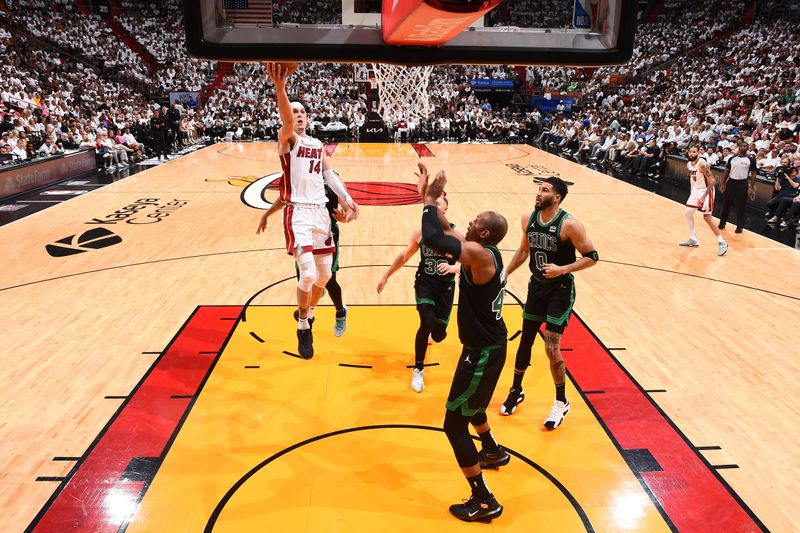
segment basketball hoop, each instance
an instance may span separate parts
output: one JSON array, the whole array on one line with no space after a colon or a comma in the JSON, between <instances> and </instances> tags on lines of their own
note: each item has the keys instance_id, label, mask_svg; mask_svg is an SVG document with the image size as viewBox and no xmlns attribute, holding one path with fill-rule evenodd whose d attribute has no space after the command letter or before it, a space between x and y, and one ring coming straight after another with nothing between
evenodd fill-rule
<instances>
[{"instance_id":1,"label":"basketball hoop","mask_svg":"<svg viewBox=\"0 0 800 533\"><path fill-rule=\"evenodd\" d=\"M428 85L433 66L410 67L375 63L373 67L377 82L380 102L380 113L385 117L391 113L396 120L418 120L427 119L432 111L432 107L428 93Z\"/></svg>"}]
</instances>

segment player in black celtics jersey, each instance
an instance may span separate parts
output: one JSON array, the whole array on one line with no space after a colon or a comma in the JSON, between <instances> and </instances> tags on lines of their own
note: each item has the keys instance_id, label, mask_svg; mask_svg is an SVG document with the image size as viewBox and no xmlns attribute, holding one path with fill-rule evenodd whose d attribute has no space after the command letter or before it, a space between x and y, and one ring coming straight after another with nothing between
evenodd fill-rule
<instances>
[{"instance_id":1,"label":"player in black celtics jersey","mask_svg":"<svg viewBox=\"0 0 800 533\"><path fill-rule=\"evenodd\" d=\"M339 250L339 229L338 222L347 223L353 219L353 214L331 189L326 186L325 190L327 199L326 207L329 211L331 222L331 231L335 248L331 267L332 275L325 288L334 304L335 312L334 335L338 337L342 336L346 330L347 308L343 303L341 287L338 283L337 278ZM279 197L271 208L262 215L257 231L257 235L264 231L269 217L283 208L285 204ZM315 308L310 306L308 314L309 324L313 325ZM295 320L299 318L299 313L296 309L294 313ZM295 267L297 272L297 263Z\"/></svg>"},{"instance_id":2,"label":"player in black celtics jersey","mask_svg":"<svg viewBox=\"0 0 800 533\"><path fill-rule=\"evenodd\" d=\"M545 346L556 391L556 398L552 408L544 422L545 428L554 429L559 426L570 409L570 405L565 395L565 365L560 349L561 339L571 314L575 298L574 279L572 273L595 265L599 258L582 224L560 208L568 190L566 183L558 177L550 177L541 183L536 199L535 210L522 216L522 242L507 268L508 276L528 259L532 275L528 287L528 293L523 315L523 329L516 357L513 385L506 400L500 408L501 415L512 415L524 398L522 379L531 359L531 352L535 337L542 324L547 323L544 334ZM576 250L583 256L576 260Z\"/></svg>"},{"instance_id":3,"label":"player in black celtics jersey","mask_svg":"<svg viewBox=\"0 0 800 533\"><path fill-rule=\"evenodd\" d=\"M458 519L469 522L477 521L488 522L500 516L503 510L486 485L481 472L481 468L497 468L510 462L509 454L493 439L485 411L491 399L506 358L507 332L502 316L504 285L502 258L496 246L507 233L507 222L503 216L493 212L482 212L469 225L466 236L462 239L452 231L448 222L435 204L447 182L442 170L430 186L424 166L420 165L419 189L425 203L422 219L422 243L449 258L457 260L461 265L457 319L460 340L463 346L447 401L444 429L459 464L472 489L471 497L464 503L451 505L449 511ZM478 452L469 432L470 423L475 428L482 443L482 451Z\"/></svg>"},{"instance_id":4,"label":"player in black celtics jersey","mask_svg":"<svg viewBox=\"0 0 800 533\"><path fill-rule=\"evenodd\" d=\"M437 343L443 341L447 334L446 329L449 321L455 290L455 274L458 270L453 259L445 257L440 253L421 243L421 231L417 229L412 232L408 245L404 251L396 256L390 267L377 284L377 293L382 292L390 276L398 270L419 250L420 258L414 285L417 309L420 319L420 324L415 337L415 364L412 370L411 389L418 393L424 391L424 365L429 338ZM442 196L437 201L437 206L443 213L447 211L448 203L446 197Z\"/></svg>"}]
</instances>

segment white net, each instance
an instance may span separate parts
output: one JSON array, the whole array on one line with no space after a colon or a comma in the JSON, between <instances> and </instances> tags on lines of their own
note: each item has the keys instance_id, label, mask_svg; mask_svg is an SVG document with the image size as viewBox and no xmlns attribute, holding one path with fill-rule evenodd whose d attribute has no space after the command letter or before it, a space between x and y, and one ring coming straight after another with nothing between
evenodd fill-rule
<instances>
[{"instance_id":1,"label":"white net","mask_svg":"<svg viewBox=\"0 0 800 533\"><path fill-rule=\"evenodd\" d=\"M428 93L428 85L433 66L419 67L409 67L375 63L373 67L377 83L380 102L380 113L385 120L389 121L412 120L416 121L428 118L432 110L432 107Z\"/></svg>"}]
</instances>

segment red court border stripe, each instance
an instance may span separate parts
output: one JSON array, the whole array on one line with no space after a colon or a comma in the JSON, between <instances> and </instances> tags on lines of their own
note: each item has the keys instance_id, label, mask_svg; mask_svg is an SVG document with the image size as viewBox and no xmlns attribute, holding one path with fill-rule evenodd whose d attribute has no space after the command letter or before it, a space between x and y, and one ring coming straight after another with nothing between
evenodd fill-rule
<instances>
[{"instance_id":1,"label":"red court border stripe","mask_svg":"<svg viewBox=\"0 0 800 533\"><path fill-rule=\"evenodd\" d=\"M413 143L412 142L412 146L420 158L421 157L435 157L435 155L425 144Z\"/></svg>"},{"instance_id":2,"label":"red court border stripe","mask_svg":"<svg viewBox=\"0 0 800 533\"><path fill-rule=\"evenodd\" d=\"M95 531L116 531L124 526L130 516L115 516L110 512L111 502L121 502L123 509L129 501L133 510L146 490L146 482L120 479L130 461L137 457L163 458L195 401L196 395L219 357L236 324L231 318L238 318L242 306L203 306L196 309L91 445L80 462L78 462L25 531L60 533L67 530ZM192 396L185 399L175 399L170 396Z\"/></svg>"},{"instance_id":3,"label":"red court border stripe","mask_svg":"<svg viewBox=\"0 0 800 533\"><path fill-rule=\"evenodd\" d=\"M563 354L572 380L589 406L619 450L648 449L663 470L659 472L634 472L670 526L682 532L715 530L733 532L768 531L766 527L633 378L578 315L574 315L563 337L563 344L573 349ZM585 395L582 391L603 390L604 394Z\"/></svg>"}]
</instances>

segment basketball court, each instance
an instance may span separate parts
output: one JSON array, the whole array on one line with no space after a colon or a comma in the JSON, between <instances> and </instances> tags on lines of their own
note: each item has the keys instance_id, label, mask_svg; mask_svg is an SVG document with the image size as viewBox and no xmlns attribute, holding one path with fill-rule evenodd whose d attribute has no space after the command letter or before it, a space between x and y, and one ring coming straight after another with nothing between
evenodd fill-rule
<instances>
[{"instance_id":1,"label":"basketball court","mask_svg":"<svg viewBox=\"0 0 800 533\"><path fill-rule=\"evenodd\" d=\"M731 235L728 255L717 258L714 240L700 228L700 248L678 248L686 228L680 204L525 145L331 144L326 151L361 208L361 218L342 227L339 279L350 314L344 337L333 337L333 309L325 298L314 325L316 356L308 361L296 357L294 268L284 248L280 217L271 218L266 235L256 236L260 199L275 199L279 165L275 143L217 144L75 198L0 228L7 260L0 284L0 307L6 324L0 435L4 529L40 531L459 531L479 527L450 518L447 507L468 495L441 426L447 393L460 350L455 322L446 340L428 351L425 392L416 395L409 387L417 318L412 287L415 261L394 276L380 296L375 285L422 216L413 177L417 162L448 172L449 220L463 227L481 210L496 210L509 218L510 230L500 247L507 263L520 241L519 217L532 208L539 179L555 174L572 183L564 208L583 222L602 259L596 268L577 274L577 305L563 342L572 410L560 429L547 432L541 425L553 398L552 382L540 339L525 383L527 400L513 417L501 417L497 411L511 382L527 280L525 270L510 276L503 314L509 328L509 359L488 412L495 437L513 453L510 465L486 474L487 483L506 510L488 528L500 531L725 531L791 530L800 517L793 502L800 461L793 438L800 420L791 401L800 372L792 330L800 294L800 252L751 233Z\"/></svg>"}]
</instances>

